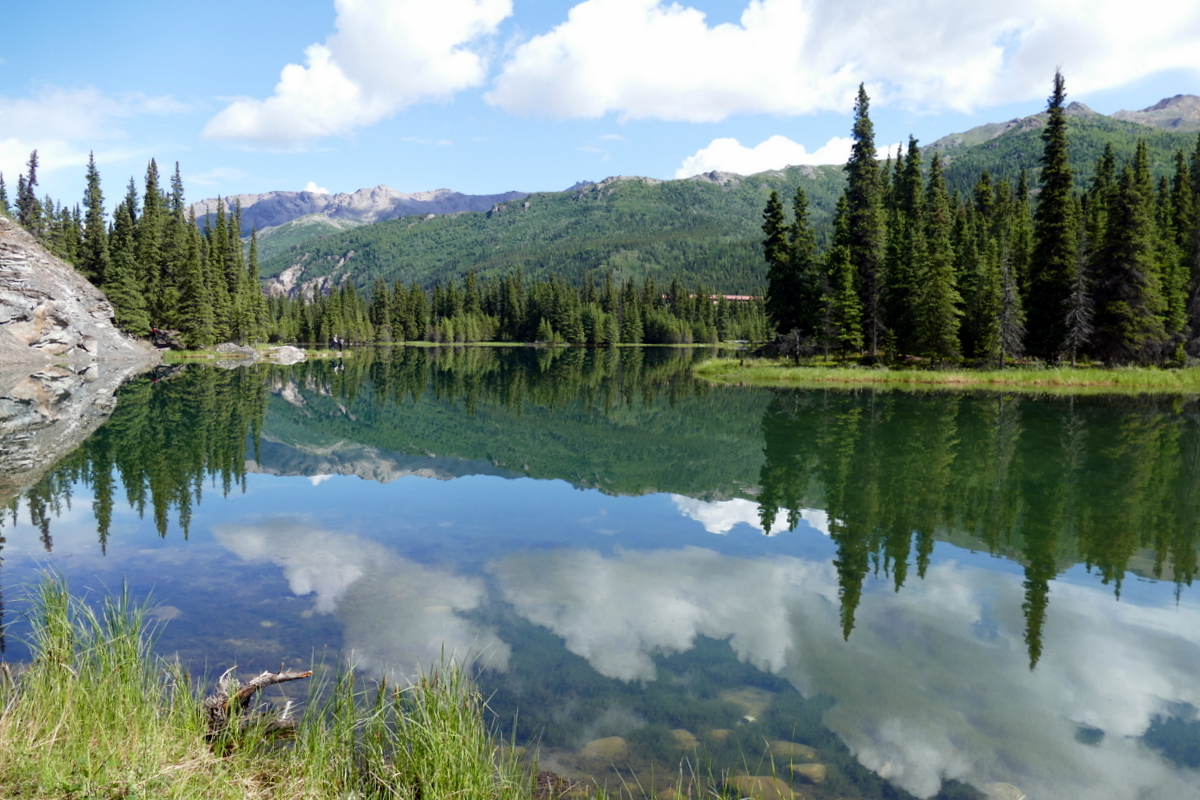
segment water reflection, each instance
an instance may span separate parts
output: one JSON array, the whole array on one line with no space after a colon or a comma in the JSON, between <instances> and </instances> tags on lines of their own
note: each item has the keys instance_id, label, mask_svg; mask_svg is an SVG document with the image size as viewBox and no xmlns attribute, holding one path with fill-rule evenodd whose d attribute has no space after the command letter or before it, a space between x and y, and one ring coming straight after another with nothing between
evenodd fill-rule
<instances>
[{"instance_id":1,"label":"water reflection","mask_svg":"<svg viewBox=\"0 0 1200 800\"><path fill-rule=\"evenodd\" d=\"M808 507L822 508L830 519L829 533L838 546L837 565L843 634L849 638L867 574L889 575L897 591L907 583L910 565L924 578L934 542L945 541L1010 557L1024 566L1025 639L1031 668L1041 659L1051 581L1068 567L1081 562L1119 595L1128 571L1173 580L1179 590L1194 580L1200 532L1200 423L1196 401L1088 397L1044 402L1004 396L885 393L786 392L778 394L763 417L764 455L759 499L762 528L785 512L792 527Z\"/></svg>"},{"instance_id":2,"label":"water reflection","mask_svg":"<svg viewBox=\"0 0 1200 800\"><path fill-rule=\"evenodd\" d=\"M1200 610L1184 590L1194 578L1200 513L1199 427L1195 400L1101 398L1041 400L984 396L714 389L690 379L690 352L397 348L345 361L227 371L192 368L127 384L110 421L10 504L0 527L7 556L54 552L74 571L142 572L141 585L164 581L173 620L164 643L193 657L303 659L324 642L367 670L406 670L449 651L487 663L482 678L499 711L517 716L518 736L539 741L563 769L597 770L595 740L625 736L634 762L670 769L693 740L719 765L738 766L786 740L811 746L829 773L817 797L953 794L953 781L1014 783L1033 796L1186 797L1189 740L1197 731Z\"/></svg>"},{"instance_id":3,"label":"water reflection","mask_svg":"<svg viewBox=\"0 0 1200 800\"><path fill-rule=\"evenodd\" d=\"M462 616L482 605L486 594L481 580L416 563L375 542L323 528L309 519L278 516L250 524L224 524L213 529L218 542L246 562L270 562L281 568L292 592L299 596L315 595L313 612L336 615L342 626L347 659L360 669L377 673L384 670L411 676L438 660L443 652L469 663L479 663L503 671L510 655L509 645L499 640L493 631Z\"/></svg>"},{"instance_id":4,"label":"water reflection","mask_svg":"<svg viewBox=\"0 0 1200 800\"><path fill-rule=\"evenodd\" d=\"M1200 702L1194 666L1200 656L1200 610L1190 606L1171 611L1129 603L1104 603L1099 589L1062 584L1051 629L1057 645L1031 677L1023 653L1022 587L1013 577L948 561L930 566L924 580L896 596L868 594L859 609L859 626L847 647L838 610L839 577L833 565L788 557L742 559L695 547L604 556L592 551L517 555L488 565L503 598L524 618L553 632L601 674L627 681L655 681L662 658L689 650L702 637L726 641L740 660L785 678L806 697L834 697L823 721L851 748L861 763L920 797L934 795L947 777L979 784L1010 781L1039 797L1186 797L1191 778L1167 769L1138 742L1156 716L1170 713L1171 706ZM1099 742L1083 745L1073 735L1081 725L1105 733Z\"/></svg>"}]
</instances>

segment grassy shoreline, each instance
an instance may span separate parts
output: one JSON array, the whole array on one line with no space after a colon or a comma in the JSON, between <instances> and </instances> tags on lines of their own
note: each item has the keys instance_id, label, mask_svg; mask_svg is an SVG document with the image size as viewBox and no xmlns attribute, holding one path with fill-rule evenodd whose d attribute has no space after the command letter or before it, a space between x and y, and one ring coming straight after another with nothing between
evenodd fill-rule
<instances>
[{"instance_id":1,"label":"grassy shoreline","mask_svg":"<svg viewBox=\"0 0 1200 800\"><path fill-rule=\"evenodd\" d=\"M270 736L258 717L241 712L215 739L191 680L177 665L152 654L145 607L134 607L127 594L105 599L94 608L69 594L61 580L50 576L35 590L32 617L32 662L23 672L0 668L0 797L75 798L178 798L182 800L384 797L406 800L530 800L537 792L536 765L522 760L516 748L505 748L486 722L486 704L464 668L448 660L404 687L366 685L344 670L311 689L308 702L285 739Z\"/></svg>"},{"instance_id":2,"label":"grassy shoreline","mask_svg":"<svg viewBox=\"0 0 1200 800\"><path fill-rule=\"evenodd\" d=\"M925 391L936 390L960 391L967 390L1047 394L1093 394L1116 393L1149 394L1200 394L1200 368L1181 369L1072 367L1018 367L1001 370L943 370L847 366L797 366L786 360L748 358L744 359L710 359L698 364L694 370L696 377L710 382L753 386L871 388Z\"/></svg>"}]
</instances>

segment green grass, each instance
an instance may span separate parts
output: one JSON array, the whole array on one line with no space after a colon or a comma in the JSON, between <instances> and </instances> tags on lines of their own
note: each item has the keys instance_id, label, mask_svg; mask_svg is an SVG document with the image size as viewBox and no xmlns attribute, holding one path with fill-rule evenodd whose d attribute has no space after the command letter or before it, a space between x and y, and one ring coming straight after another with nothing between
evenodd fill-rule
<instances>
[{"instance_id":1,"label":"green grass","mask_svg":"<svg viewBox=\"0 0 1200 800\"><path fill-rule=\"evenodd\" d=\"M240 798L420 798L424 800L528 800L534 793L535 767L519 761L513 748L504 748L485 722L485 703L464 669L447 658L406 687L359 685L350 671L339 672L313 690L291 740L267 740L252 726L229 737L218 749L209 745L199 699L182 669L152 653L145 607L134 606L127 593L103 600L96 609L70 595L61 580L50 576L34 591L30 666L16 678L0 670L0 798L179 798L213 800Z\"/></svg>"},{"instance_id":2,"label":"green grass","mask_svg":"<svg viewBox=\"0 0 1200 800\"><path fill-rule=\"evenodd\" d=\"M702 362L693 370L698 378L712 382L744 385L802 387L839 385L845 387L868 386L875 388L922 390L960 390L964 389L1036 393L1113 393L1200 394L1200 368L1181 369L1073 367L1018 367L1001 370L948 369L944 370L848 366L796 366L790 360L746 359L713 359Z\"/></svg>"}]
</instances>

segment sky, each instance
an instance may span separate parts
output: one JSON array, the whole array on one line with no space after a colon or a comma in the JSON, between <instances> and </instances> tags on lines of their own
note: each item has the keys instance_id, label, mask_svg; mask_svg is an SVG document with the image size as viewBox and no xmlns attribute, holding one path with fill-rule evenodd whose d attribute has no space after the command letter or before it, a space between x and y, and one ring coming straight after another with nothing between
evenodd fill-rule
<instances>
[{"instance_id":1,"label":"sky","mask_svg":"<svg viewBox=\"0 0 1200 800\"><path fill-rule=\"evenodd\" d=\"M678 178L716 169L747 174L794 164L843 163L848 152L854 100L860 82L867 89L877 145L887 148L915 136L923 143L982 124L1042 111L1057 67L1066 76L1068 97L1102 113L1143 108L1174 94L1200 94L1200 5L1182 0L973 0L681 0L210 0L199 5L136 0L8 2L0 51L0 166L11 196L32 150L39 150L39 193L70 203L81 201L88 154L94 152L109 206L134 175L140 184L151 157L168 173L178 161L189 199L278 190L349 192L382 184L407 193L446 188L473 194L557 190L614 175Z\"/></svg>"}]
</instances>

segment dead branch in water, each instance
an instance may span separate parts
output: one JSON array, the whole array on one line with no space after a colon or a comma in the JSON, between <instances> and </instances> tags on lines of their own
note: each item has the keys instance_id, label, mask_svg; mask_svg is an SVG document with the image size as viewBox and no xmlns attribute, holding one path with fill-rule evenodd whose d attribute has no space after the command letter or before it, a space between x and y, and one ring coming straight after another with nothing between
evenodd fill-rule
<instances>
[{"instance_id":1,"label":"dead branch in water","mask_svg":"<svg viewBox=\"0 0 1200 800\"><path fill-rule=\"evenodd\" d=\"M243 685L233 674L237 667L232 667L219 678L216 692L203 700L203 709L207 719L208 729L207 738L219 752L227 752L234 744L234 737L253 729L268 737L287 736L292 733L296 724L295 718L290 716L291 702L287 703L282 711L277 713L270 707L247 714L242 713L258 691L272 685L308 678L312 675L312 671L282 671L273 673L264 671ZM236 728L230 727L233 720L241 722Z\"/></svg>"}]
</instances>

